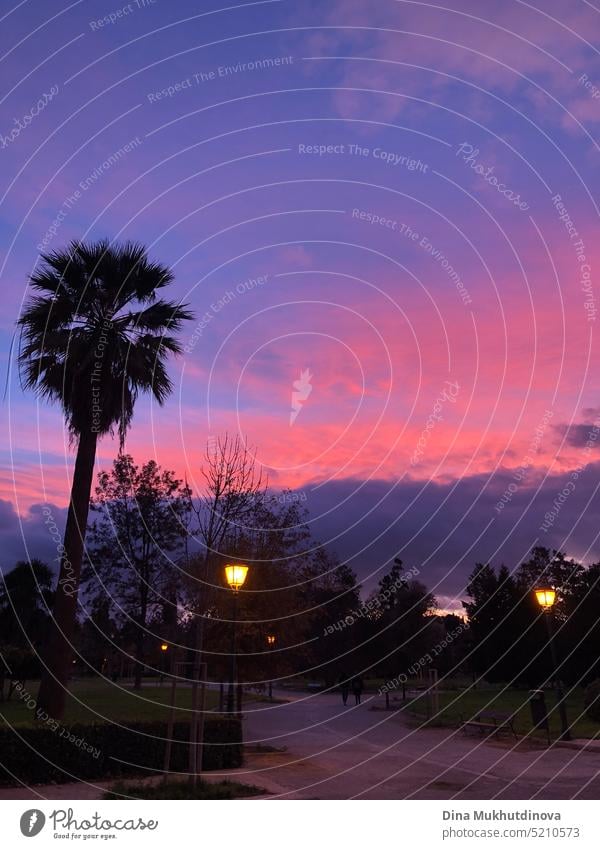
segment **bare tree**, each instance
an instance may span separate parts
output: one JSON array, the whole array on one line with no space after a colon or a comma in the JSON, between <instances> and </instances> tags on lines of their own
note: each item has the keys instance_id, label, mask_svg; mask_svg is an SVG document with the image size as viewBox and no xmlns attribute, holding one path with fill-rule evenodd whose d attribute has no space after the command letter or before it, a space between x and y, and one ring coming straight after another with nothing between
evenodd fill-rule
<instances>
[{"instance_id":1,"label":"bare tree","mask_svg":"<svg viewBox=\"0 0 600 849\"><path fill-rule=\"evenodd\" d=\"M193 784L202 766L202 748L204 729L204 703L198 715L198 688L204 644L205 621L210 611L215 589L218 585L217 568L226 554L225 546L234 548L236 541L244 535L245 524L255 513L257 505L265 497L267 482L257 464L256 455L239 436L226 435L207 442L202 473L205 482L204 491L190 501L197 523L192 536L201 543L204 551L200 557L188 562L189 575L192 586L194 616L193 635L194 657L192 680L192 721L190 729L190 773Z\"/></svg>"}]
</instances>

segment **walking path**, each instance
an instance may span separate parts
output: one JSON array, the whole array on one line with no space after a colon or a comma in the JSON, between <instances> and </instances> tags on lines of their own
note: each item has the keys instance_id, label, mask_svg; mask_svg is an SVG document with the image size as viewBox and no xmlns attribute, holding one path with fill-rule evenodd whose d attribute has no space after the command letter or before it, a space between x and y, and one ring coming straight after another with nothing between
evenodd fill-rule
<instances>
[{"instance_id":1,"label":"walking path","mask_svg":"<svg viewBox=\"0 0 600 849\"><path fill-rule=\"evenodd\" d=\"M338 694L296 694L288 704L271 706L260 702L246 707L245 744L287 748L286 752L253 755L247 759L246 780L266 787L268 781L280 787L279 794L285 798L341 798L416 799L483 798L529 799L536 798L597 798L600 794L600 751L554 747L549 748L510 740L494 741L446 729L416 729L404 713L369 710L381 701L367 696L361 705L343 707Z\"/></svg>"}]
</instances>

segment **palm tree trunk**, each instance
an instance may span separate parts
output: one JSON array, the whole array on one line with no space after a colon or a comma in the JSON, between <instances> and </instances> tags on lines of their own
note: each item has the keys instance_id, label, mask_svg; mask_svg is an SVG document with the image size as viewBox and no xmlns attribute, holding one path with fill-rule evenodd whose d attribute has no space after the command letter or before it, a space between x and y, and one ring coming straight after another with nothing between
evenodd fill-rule
<instances>
[{"instance_id":1,"label":"palm tree trunk","mask_svg":"<svg viewBox=\"0 0 600 849\"><path fill-rule=\"evenodd\" d=\"M77 452L58 580L46 651L43 658L44 665L38 699L38 707L54 719L61 719L64 713L66 698L66 691L72 658L72 641L76 620L77 598L79 586L96 451L97 434L90 431L84 431L80 434Z\"/></svg>"}]
</instances>

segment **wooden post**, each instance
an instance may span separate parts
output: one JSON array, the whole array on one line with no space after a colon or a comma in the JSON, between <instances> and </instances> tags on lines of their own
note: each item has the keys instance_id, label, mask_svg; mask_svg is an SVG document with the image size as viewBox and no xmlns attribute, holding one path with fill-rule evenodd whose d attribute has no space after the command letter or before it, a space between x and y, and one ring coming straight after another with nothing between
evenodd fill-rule
<instances>
[{"instance_id":1,"label":"wooden post","mask_svg":"<svg viewBox=\"0 0 600 849\"><path fill-rule=\"evenodd\" d=\"M205 662L200 663L200 698L199 713L195 716L193 721L196 725L196 755L195 759L196 765L196 784L197 778L201 775L203 768L204 735L205 731L206 695L206 685L207 667Z\"/></svg>"},{"instance_id":2,"label":"wooden post","mask_svg":"<svg viewBox=\"0 0 600 849\"><path fill-rule=\"evenodd\" d=\"M196 737L198 728L197 719L198 685L195 674L195 662L192 671L192 687L191 708L189 732L189 748L188 763L189 781L193 787L196 785L197 766L197 739Z\"/></svg>"},{"instance_id":3,"label":"wooden post","mask_svg":"<svg viewBox=\"0 0 600 849\"><path fill-rule=\"evenodd\" d=\"M428 671L428 687L427 692L428 696L427 700L428 704L428 718L439 713L438 673L437 669L431 668Z\"/></svg>"},{"instance_id":4,"label":"wooden post","mask_svg":"<svg viewBox=\"0 0 600 849\"><path fill-rule=\"evenodd\" d=\"M168 718L163 772L164 772L164 779L166 782L170 771L170 766L174 724L175 705L177 672L177 665L175 662L175 649L171 658L171 692L169 716Z\"/></svg>"}]
</instances>

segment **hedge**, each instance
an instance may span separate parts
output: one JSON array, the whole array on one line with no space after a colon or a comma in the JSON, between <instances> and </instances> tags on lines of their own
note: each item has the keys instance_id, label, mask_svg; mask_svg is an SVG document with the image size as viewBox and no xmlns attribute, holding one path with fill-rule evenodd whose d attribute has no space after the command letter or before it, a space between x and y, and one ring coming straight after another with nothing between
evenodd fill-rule
<instances>
[{"instance_id":1,"label":"hedge","mask_svg":"<svg viewBox=\"0 0 600 849\"><path fill-rule=\"evenodd\" d=\"M138 774L150 774L162 770L166 740L166 721L138 721L125 726L105 723L60 725L55 729L47 725L8 727L0 728L0 785L63 783L79 780L103 779ZM239 767L242 763L242 739L241 722L236 718L207 717L205 723L203 770L218 770ZM189 722L176 722L174 728L170 770L186 773L188 769L188 756Z\"/></svg>"},{"instance_id":2,"label":"hedge","mask_svg":"<svg viewBox=\"0 0 600 849\"><path fill-rule=\"evenodd\" d=\"M587 686L584 692L584 697L585 711L588 718L596 722L600 721L600 679L595 679Z\"/></svg>"}]
</instances>

